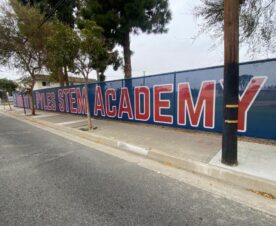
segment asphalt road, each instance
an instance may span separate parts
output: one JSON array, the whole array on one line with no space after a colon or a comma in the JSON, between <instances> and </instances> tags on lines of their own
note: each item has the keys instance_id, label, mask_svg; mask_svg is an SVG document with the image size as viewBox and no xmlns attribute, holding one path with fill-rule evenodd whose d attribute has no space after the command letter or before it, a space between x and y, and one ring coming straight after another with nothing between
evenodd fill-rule
<instances>
[{"instance_id":1,"label":"asphalt road","mask_svg":"<svg viewBox=\"0 0 276 226\"><path fill-rule=\"evenodd\" d=\"M242 205L214 195L152 171L142 168L137 165L86 147L62 138L40 129L4 116L0 114L0 225L96 225L223 225L276 225L276 218L251 209Z\"/></svg>"}]
</instances>

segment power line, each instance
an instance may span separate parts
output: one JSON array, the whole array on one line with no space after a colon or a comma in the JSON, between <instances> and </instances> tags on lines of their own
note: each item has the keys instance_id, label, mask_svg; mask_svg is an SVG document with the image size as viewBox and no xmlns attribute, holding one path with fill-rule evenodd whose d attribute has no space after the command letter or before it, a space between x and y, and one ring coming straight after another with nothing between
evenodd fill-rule
<instances>
[{"instance_id":1,"label":"power line","mask_svg":"<svg viewBox=\"0 0 276 226\"><path fill-rule=\"evenodd\" d=\"M51 18L59 7L66 1L64 0L59 0L53 9L47 14L46 15L39 25L38 24L38 28L39 28Z\"/></svg>"},{"instance_id":2,"label":"power line","mask_svg":"<svg viewBox=\"0 0 276 226\"><path fill-rule=\"evenodd\" d=\"M45 16L43 20L42 20L38 26L38 29L42 27L53 15L56 11L65 1L66 0L59 0L55 6L49 13L49 14ZM28 36L24 42L24 45L28 40Z\"/></svg>"}]
</instances>

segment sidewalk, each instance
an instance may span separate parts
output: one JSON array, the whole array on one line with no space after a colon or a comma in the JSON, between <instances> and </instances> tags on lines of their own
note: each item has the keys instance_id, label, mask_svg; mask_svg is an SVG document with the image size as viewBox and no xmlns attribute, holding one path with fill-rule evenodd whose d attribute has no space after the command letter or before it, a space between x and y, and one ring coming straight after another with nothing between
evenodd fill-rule
<instances>
[{"instance_id":1,"label":"sidewalk","mask_svg":"<svg viewBox=\"0 0 276 226\"><path fill-rule=\"evenodd\" d=\"M94 140L101 143L128 151L143 155L163 163L204 175L223 180L232 184L240 186L253 191L272 194L273 199L276 195L276 143L265 144L254 142L249 142L244 139L239 142L238 160L239 164L235 167L229 167L220 163L221 149L221 134L200 132L148 125L131 123L109 120L103 120L93 119L93 125L97 127L95 130L86 132L79 130L86 127L86 117L79 116L68 114L38 111L36 116L24 116L23 109L16 108L12 111L6 111L4 113L21 118L32 120L47 126L74 134L90 140ZM1 106L0 111L4 112Z\"/></svg>"}]
</instances>

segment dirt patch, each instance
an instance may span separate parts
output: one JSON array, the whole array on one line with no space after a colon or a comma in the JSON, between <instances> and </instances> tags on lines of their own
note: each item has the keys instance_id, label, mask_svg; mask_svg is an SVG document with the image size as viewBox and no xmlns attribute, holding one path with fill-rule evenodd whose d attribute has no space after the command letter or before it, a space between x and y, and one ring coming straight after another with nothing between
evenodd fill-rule
<instances>
[{"instance_id":1,"label":"dirt patch","mask_svg":"<svg viewBox=\"0 0 276 226\"><path fill-rule=\"evenodd\" d=\"M262 196L270 199L276 199L276 197L275 196L271 194L266 192L258 191L251 189L246 189L246 190L254 193Z\"/></svg>"}]
</instances>

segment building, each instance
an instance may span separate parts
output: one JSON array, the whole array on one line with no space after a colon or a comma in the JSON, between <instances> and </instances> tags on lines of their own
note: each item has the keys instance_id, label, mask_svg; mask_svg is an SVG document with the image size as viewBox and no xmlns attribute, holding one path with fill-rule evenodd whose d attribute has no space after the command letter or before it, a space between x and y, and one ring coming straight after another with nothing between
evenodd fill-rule
<instances>
[{"instance_id":1,"label":"building","mask_svg":"<svg viewBox=\"0 0 276 226\"><path fill-rule=\"evenodd\" d=\"M58 87L60 86L59 82L55 81L56 80L51 79L51 77L47 75L37 75L36 77L36 81L33 90L37 90L51 88ZM69 81L70 85L78 85L83 84L85 83L84 78L80 77L75 77L69 76ZM30 86L30 82L29 78L25 79L25 78L17 81L19 89L23 90L21 89L27 88ZM89 83L93 83L98 82L94 79L89 79Z\"/></svg>"}]
</instances>

